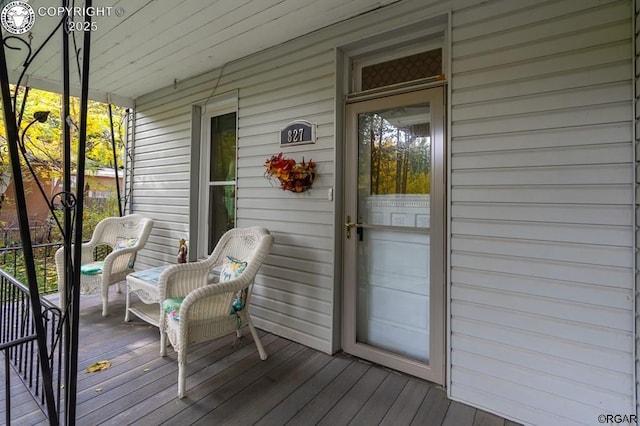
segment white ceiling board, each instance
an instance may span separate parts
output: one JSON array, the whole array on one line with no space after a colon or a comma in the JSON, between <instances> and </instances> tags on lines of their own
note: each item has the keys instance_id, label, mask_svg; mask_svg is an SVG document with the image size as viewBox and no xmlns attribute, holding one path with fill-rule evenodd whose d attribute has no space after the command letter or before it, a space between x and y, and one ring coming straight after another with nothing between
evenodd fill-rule
<instances>
[{"instance_id":1,"label":"white ceiling board","mask_svg":"<svg viewBox=\"0 0 640 426\"><path fill-rule=\"evenodd\" d=\"M101 6L119 7L126 6L125 13L122 17L113 16L105 17L97 17L93 19L97 26L97 30L91 33L92 48L91 49L91 56L98 56L103 54L98 47L101 39L105 39L108 46L118 45L118 40L115 36L123 33L122 29L129 26L136 27L136 23L131 24L130 21L138 16L140 23L144 22L144 17L139 16L145 6L149 4L150 0L142 0L116 1L105 0L107 1L101 2ZM59 71L61 59L60 55L61 49L61 35L57 34L53 43L49 44L46 49L37 61L34 67L30 68L31 72L43 77L54 78ZM51 17L38 17L33 29L41 32L41 26L45 21L50 27L52 23L57 23L60 19ZM75 47L81 48L83 41L83 32L75 32L70 39L72 53L74 49L74 42L73 37L75 34ZM76 17L75 21L81 21L82 17ZM35 7L34 1L30 3ZM42 0L38 3L43 3Z\"/></svg>"},{"instance_id":2,"label":"white ceiling board","mask_svg":"<svg viewBox=\"0 0 640 426\"><path fill-rule=\"evenodd\" d=\"M95 96L113 99L129 104L131 100L149 92L172 84L174 80L182 81L251 54L399 0L143 0L102 0L98 6L113 8L111 16L94 17L98 30L91 33L91 73L89 84ZM43 84L49 90L61 81L61 36L58 32L33 62L27 73L30 83L36 87ZM33 30L32 46L39 46L59 20L57 17L37 17ZM26 53L6 50L11 76L19 75ZM72 58L71 84L79 85L76 61ZM52 6L48 0L34 0L29 3L34 9ZM124 7L125 13L120 18L113 13L116 7ZM82 32L76 35L76 48L82 48Z\"/></svg>"}]
</instances>

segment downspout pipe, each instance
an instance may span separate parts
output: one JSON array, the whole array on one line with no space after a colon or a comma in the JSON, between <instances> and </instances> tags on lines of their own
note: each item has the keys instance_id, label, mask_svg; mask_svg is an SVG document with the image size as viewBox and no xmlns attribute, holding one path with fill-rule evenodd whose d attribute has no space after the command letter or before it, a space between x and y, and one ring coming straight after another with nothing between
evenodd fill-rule
<instances>
[{"instance_id":1,"label":"downspout pipe","mask_svg":"<svg viewBox=\"0 0 640 426\"><path fill-rule=\"evenodd\" d=\"M110 125L110 129L112 148L113 157L115 173L116 187L118 204L118 208L119 216L122 217L123 215L123 209L121 199L120 184L119 180L118 167L115 138L114 131L113 118L112 109L112 105L110 102L108 106Z\"/></svg>"}]
</instances>

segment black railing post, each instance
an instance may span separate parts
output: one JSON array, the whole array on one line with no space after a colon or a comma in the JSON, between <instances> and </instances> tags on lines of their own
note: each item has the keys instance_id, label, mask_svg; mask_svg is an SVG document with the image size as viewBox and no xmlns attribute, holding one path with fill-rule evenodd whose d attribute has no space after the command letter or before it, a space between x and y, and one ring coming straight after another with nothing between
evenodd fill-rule
<instances>
[{"instance_id":1,"label":"black railing post","mask_svg":"<svg viewBox=\"0 0 640 426\"><path fill-rule=\"evenodd\" d=\"M10 425L11 415L11 408L10 385L10 370L9 372L10 365L9 361L10 357L7 348L4 352L5 362L5 397L6 401L5 403L6 409L5 407L6 413L6 425Z\"/></svg>"},{"instance_id":2,"label":"black railing post","mask_svg":"<svg viewBox=\"0 0 640 426\"><path fill-rule=\"evenodd\" d=\"M85 159L87 124L88 97L90 62L90 31L84 31L82 53L83 59L81 81L80 117L76 182L76 201L73 270L73 285L72 289L70 362L68 366L69 383L70 387L66 413L68 425L75 425L78 354L79 313L80 286L76 284L80 282L80 268L82 252L83 209L84 205ZM85 17L85 28L90 28L91 17L89 13ZM85 9L91 9L93 0L85 0Z\"/></svg>"},{"instance_id":3,"label":"black railing post","mask_svg":"<svg viewBox=\"0 0 640 426\"><path fill-rule=\"evenodd\" d=\"M65 261L64 286L64 298L61 292L61 299L65 304L61 308L66 319L63 323L64 331L64 349L63 353L65 358L63 362L65 366L64 388L65 412L68 412L68 404L71 398L69 392L73 388L70 383L71 376L69 372L71 348L71 328L69 317L73 284L72 243L72 211L73 203L70 197L71 191L71 131L69 122L70 118L70 71L69 60L70 56L68 31L62 30L62 68L63 90L62 102L63 174L63 194L61 202L63 209L63 248ZM63 27L68 29L68 15L67 11L68 0L62 0L62 5L65 11L63 18ZM63 283L58 283L59 287ZM69 424L67 416L67 424Z\"/></svg>"},{"instance_id":4,"label":"black railing post","mask_svg":"<svg viewBox=\"0 0 640 426\"><path fill-rule=\"evenodd\" d=\"M45 397L50 424L58 425L58 417L56 413L51 370L47 361L48 356L44 326L42 322L41 306L31 241L22 173L20 164L18 143L19 139L15 111L11 103L11 98L6 58L4 50L4 38L0 32L0 85L8 146L14 184L20 231L25 259L28 285L31 295L30 299L37 333L40 367L42 371Z\"/></svg>"}]
</instances>

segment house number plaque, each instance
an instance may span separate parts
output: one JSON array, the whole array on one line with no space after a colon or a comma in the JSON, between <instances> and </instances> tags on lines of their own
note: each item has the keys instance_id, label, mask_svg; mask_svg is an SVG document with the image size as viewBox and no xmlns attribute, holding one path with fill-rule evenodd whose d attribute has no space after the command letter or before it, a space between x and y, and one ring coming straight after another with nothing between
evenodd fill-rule
<instances>
[{"instance_id":1,"label":"house number plaque","mask_svg":"<svg viewBox=\"0 0 640 426\"><path fill-rule=\"evenodd\" d=\"M304 120L298 120L290 123L285 127L280 130L280 147L307 144L314 144L316 141L316 123L312 123Z\"/></svg>"}]
</instances>

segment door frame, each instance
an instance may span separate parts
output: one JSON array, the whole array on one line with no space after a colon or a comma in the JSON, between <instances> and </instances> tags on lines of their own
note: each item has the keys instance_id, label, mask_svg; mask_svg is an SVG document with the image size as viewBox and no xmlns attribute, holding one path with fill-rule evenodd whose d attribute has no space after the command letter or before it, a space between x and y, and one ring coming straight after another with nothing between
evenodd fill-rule
<instances>
[{"instance_id":1,"label":"door frame","mask_svg":"<svg viewBox=\"0 0 640 426\"><path fill-rule=\"evenodd\" d=\"M429 87L385 95L371 99L348 102L344 109L345 125L343 199L341 234L343 260L342 265L343 289L342 318L342 348L348 353L445 386L446 320L445 316L446 310L447 213L446 158L446 84L440 83ZM354 186L348 188L349 184L357 181L357 167L350 166L358 159L357 111L371 111L421 103L428 101L432 112L432 165L430 211L430 247L439 247L439 250L430 250L430 264L429 349L430 357L428 365L379 348L356 342L356 300L357 286L356 265L357 245L355 239L347 240L344 224L348 221L346 216L357 217L357 194ZM353 281L349 286L348 279Z\"/></svg>"}]
</instances>

